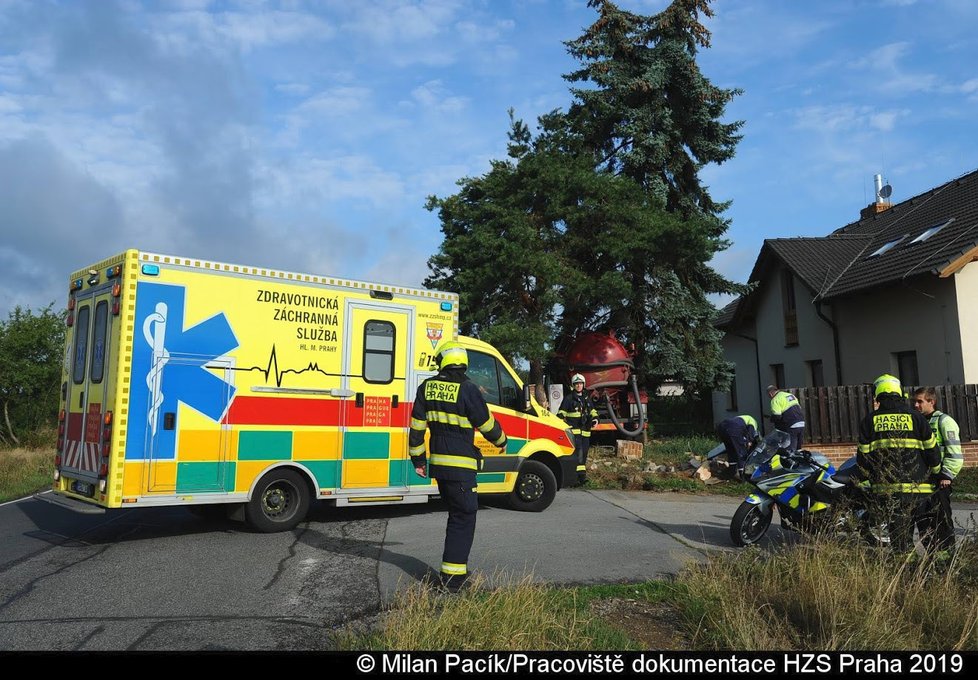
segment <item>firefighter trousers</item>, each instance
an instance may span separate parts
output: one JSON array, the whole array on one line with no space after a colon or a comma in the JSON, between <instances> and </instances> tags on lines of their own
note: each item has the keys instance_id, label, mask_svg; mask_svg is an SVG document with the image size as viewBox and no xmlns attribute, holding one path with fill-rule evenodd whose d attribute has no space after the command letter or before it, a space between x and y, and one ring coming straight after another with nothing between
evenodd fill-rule
<instances>
[{"instance_id":1,"label":"firefighter trousers","mask_svg":"<svg viewBox=\"0 0 978 680\"><path fill-rule=\"evenodd\" d=\"M936 490L921 504L920 513L916 522L921 541L926 551L932 555L944 550L952 550L955 545L955 534L952 516L951 499L951 487Z\"/></svg>"},{"instance_id":2,"label":"firefighter trousers","mask_svg":"<svg viewBox=\"0 0 978 680\"><path fill-rule=\"evenodd\" d=\"M875 523L886 523L890 539L890 548L899 555L906 554L914 550L913 533L916 520L921 516L928 498L922 494L908 493L873 494L870 498L870 513Z\"/></svg>"},{"instance_id":3,"label":"firefighter trousers","mask_svg":"<svg viewBox=\"0 0 978 680\"><path fill-rule=\"evenodd\" d=\"M474 477L469 481L436 479L440 495L448 507L448 514L441 572L443 578L460 577L464 580L468 573L467 563L474 537L478 507L478 497L475 490L476 482Z\"/></svg>"},{"instance_id":4,"label":"firefighter trousers","mask_svg":"<svg viewBox=\"0 0 978 680\"><path fill-rule=\"evenodd\" d=\"M575 451L578 462L577 469L578 473L582 474L586 473L586 466L588 454L590 446L590 433L586 435L579 433L574 433L575 447Z\"/></svg>"}]
</instances>

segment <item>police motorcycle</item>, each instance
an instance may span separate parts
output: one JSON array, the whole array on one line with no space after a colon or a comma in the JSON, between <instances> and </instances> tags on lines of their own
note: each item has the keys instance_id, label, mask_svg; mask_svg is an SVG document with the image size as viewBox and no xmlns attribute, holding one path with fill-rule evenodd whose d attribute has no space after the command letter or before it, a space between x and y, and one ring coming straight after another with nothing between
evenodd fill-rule
<instances>
[{"instance_id":1,"label":"police motorcycle","mask_svg":"<svg viewBox=\"0 0 978 680\"><path fill-rule=\"evenodd\" d=\"M850 479L856 467L856 457L852 457L836 469L825 455L803 449L795 452L789 451L790 435L776 429L751 449L745 464L744 478L756 488L738 508L731 521L730 536L734 544L741 547L755 544L764 536L771 524L776 507L783 527L789 530L810 533L829 530L840 533L853 530L871 544L886 543L885 526L871 527L864 487L853 484ZM707 455L715 456L716 448Z\"/></svg>"}]
</instances>

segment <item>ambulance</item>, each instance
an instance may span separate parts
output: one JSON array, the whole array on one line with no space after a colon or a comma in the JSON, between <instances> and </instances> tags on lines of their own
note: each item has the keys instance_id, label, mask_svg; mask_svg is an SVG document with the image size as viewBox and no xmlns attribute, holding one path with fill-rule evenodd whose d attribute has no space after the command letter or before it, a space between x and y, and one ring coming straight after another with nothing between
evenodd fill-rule
<instances>
[{"instance_id":1,"label":"ambulance","mask_svg":"<svg viewBox=\"0 0 978 680\"><path fill-rule=\"evenodd\" d=\"M182 505L201 511L220 510L262 532L289 530L303 520L314 499L340 506L423 503L438 492L432 480L417 475L407 453L410 416L418 384L436 373L434 350L441 341L454 339L468 348L469 378L478 386L509 440L504 453L476 433L476 443L486 458L478 477L478 492L504 496L515 510L540 511L549 506L559 488L574 483L576 463L572 439L565 423L540 405L500 353L487 343L459 335L459 298L454 294L129 250L70 275L66 343L53 488L56 502L84 510Z\"/></svg>"}]
</instances>

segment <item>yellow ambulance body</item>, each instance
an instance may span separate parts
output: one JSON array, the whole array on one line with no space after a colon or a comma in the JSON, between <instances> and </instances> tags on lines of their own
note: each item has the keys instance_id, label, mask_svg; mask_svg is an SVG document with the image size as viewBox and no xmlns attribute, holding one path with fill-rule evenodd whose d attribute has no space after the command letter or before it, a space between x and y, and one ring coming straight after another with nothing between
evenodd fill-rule
<instances>
[{"instance_id":1,"label":"yellow ambulance body","mask_svg":"<svg viewBox=\"0 0 978 680\"><path fill-rule=\"evenodd\" d=\"M576 457L566 424L537 403L502 356L491 345L458 335L458 295L129 250L71 275L68 326L54 492L68 505L105 508L221 504L231 517L244 519L261 532L290 529L304 518L312 499L326 500L338 506L424 502L438 491L430 479L417 477L407 452L410 415L418 384L435 373L434 348L443 340L456 339L468 348L470 378L481 388L492 412L507 433L509 445L502 453L476 433L477 444L486 456L478 478L480 493L507 494L513 508L542 511L559 488L575 482Z\"/></svg>"}]
</instances>

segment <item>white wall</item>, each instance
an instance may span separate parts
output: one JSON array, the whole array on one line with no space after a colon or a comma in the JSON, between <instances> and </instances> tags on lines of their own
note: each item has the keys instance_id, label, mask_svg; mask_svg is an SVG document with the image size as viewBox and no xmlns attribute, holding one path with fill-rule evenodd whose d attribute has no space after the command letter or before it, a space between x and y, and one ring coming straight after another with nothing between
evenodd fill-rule
<instances>
[{"instance_id":1,"label":"white wall","mask_svg":"<svg viewBox=\"0 0 978 680\"><path fill-rule=\"evenodd\" d=\"M970 384L978 383L978 264L973 263L966 266L952 278L955 284L956 300L960 330L959 339L961 345L963 382Z\"/></svg>"}]
</instances>

